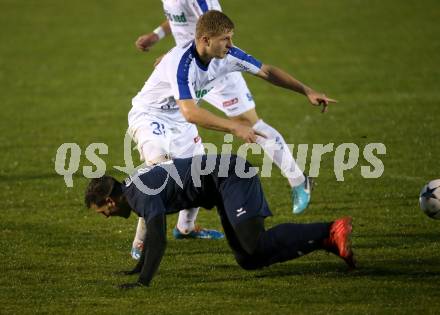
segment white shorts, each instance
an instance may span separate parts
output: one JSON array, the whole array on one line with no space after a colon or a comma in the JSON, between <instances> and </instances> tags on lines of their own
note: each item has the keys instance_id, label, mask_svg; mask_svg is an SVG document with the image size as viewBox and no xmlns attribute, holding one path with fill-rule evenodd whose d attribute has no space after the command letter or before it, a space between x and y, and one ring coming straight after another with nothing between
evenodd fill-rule
<instances>
[{"instance_id":1,"label":"white shorts","mask_svg":"<svg viewBox=\"0 0 440 315\"><path fill-rule=\"evenodd\" d=\"M241 73L239 72L228 73L208 94L203 97L203 99L223 112L229 117L237 116L251 109L255 108L255 104L253 98Z\"/></svg>"},{"instance_id":2,"label":"white shorts","mask_svg":"<svg viewBox=\"0 0 440 315\"><path fill-rule=\"evenodd\" d=\"M196 125L189 123L183 119L179 110L169 111L153 110L146 112L133 107L129 114L129 132L132 139L136 142L140 157L147 164L152 164L161 157L174 158L187 158L195 155L204 154L204 148L200 137L197 130Z\"/></svg>"}]
</instances>

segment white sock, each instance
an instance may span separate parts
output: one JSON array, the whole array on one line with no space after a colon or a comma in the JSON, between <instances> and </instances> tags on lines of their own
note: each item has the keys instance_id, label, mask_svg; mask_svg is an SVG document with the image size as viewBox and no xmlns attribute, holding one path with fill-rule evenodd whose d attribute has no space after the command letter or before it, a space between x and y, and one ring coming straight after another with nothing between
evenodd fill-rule
<instances>
[{"instance_id":1,"label":"white sock","mask_svg":"<svg viewBox=\"0 0 440 315\"><path fill-rule=\"evenodd\" d=\"M146 231L146 227L145 220L141 217L139 217L135 237L133 242L132 247L136 247L140 244L143 244L144 240L145 242Z\"/></svg>"},{"instance_id":2,"label":"white sock","mask_svg":"<svg viewBox=\"0 0 440 315\"><path fill-rule=\"evenodd\" d=\"M253 129L264 134L268 138L258 137L257 142L271 159L280 169L283 175L286 176L291 187L297 186L303 183L305 180L303 173L296 163L282 135L275 129L260 119L253 127Z\"/></svg>"},{"instance_id":3,"label":"white sock","mask_svg":"<svg viewBox=\"0 0 440 315\"><path fill-rule=\"evenodd\" d=\"M177 228L180 232L184 234L188 234L189 233L195 229L195 222L199 209L200 208L191 208L189 209L185 209L180 211L178 217Z\"/></svg>"}]
</instances>

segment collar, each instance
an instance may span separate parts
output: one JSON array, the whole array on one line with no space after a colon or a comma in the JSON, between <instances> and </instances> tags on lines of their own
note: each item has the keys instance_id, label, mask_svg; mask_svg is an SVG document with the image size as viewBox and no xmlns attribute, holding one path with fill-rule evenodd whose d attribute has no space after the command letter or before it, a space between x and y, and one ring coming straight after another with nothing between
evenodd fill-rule
<instances>
[{"instance_id":1,"label":"collar","mask_svg":"<svg viewBox=\"0 0 440 315\"><path fill-rule=\"evenodd\" d=\"M208 62L208 65L204 65L196 49L195 41L193 41L191 47L191 51L195 59L197 65L201 70L206 71L208 70L209 64Z\"/></svg>"}]
</instances>

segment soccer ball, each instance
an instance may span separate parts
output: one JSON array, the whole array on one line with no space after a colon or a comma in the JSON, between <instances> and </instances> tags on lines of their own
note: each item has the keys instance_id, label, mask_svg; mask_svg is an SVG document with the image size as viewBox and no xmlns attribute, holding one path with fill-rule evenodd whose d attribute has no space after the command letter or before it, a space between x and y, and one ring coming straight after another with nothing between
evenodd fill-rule
<instances>
[{"instance_id":1,"label":"soccer ball","mask_svg":"<svg viewBox=\"0 0 440 315\"><path fill-rule=\"evenodd\" d=\"M431 218L436 219L440 219L440 179L430 181L427 185L425 185L421 191L419 199L420 206L422 210L425 214Z\"/></svg>"}]
</instances>

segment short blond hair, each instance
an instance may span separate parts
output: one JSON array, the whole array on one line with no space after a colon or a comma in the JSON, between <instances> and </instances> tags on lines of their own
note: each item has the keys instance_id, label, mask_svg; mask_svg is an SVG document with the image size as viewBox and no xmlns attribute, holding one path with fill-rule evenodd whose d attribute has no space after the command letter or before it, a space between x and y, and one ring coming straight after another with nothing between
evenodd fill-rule
<instances>
[{"instance_id":1,"label":"short blond hair","mask_svg":"<svg viewBox=\"0 0 440 315\"><path fill-rule=\"evenodd\" d=\"M232 31L234 28L234 24L230 18L223 13L219 11L214 10L210 10L203 14L199 19L196 26L196 39L200 39L202 36L206 36L211 37L216 36Z\"/></svg>"}]
</instances>

